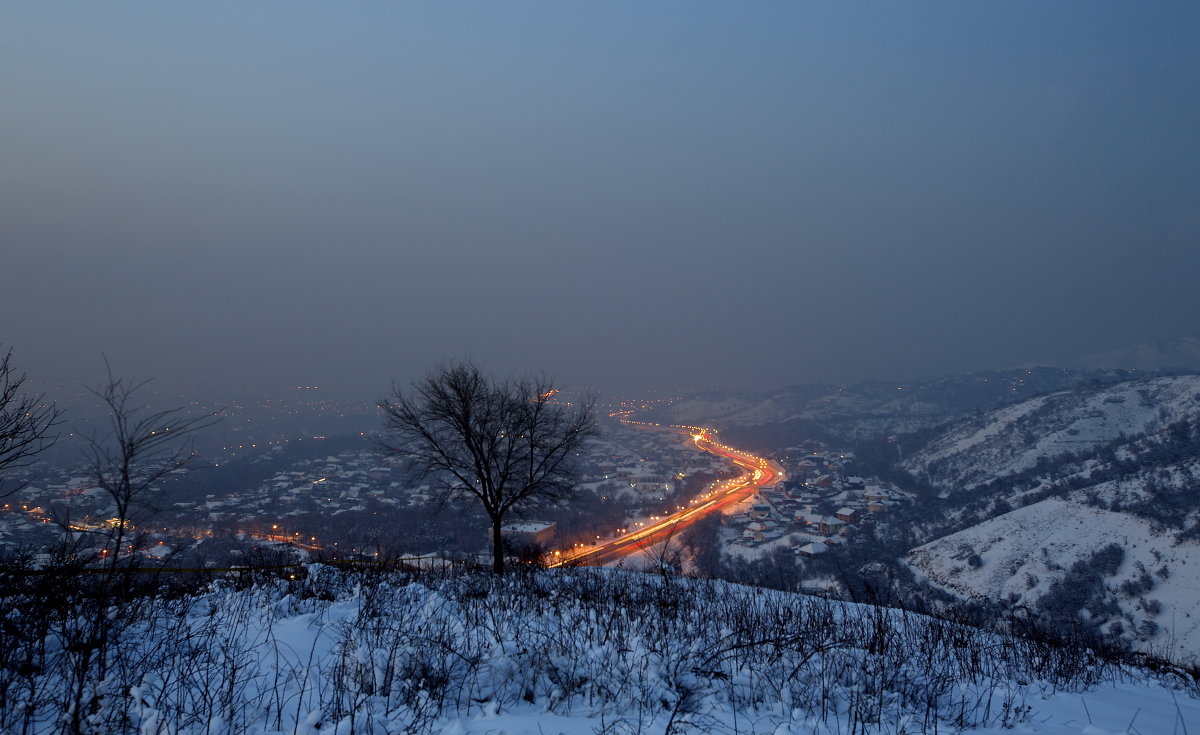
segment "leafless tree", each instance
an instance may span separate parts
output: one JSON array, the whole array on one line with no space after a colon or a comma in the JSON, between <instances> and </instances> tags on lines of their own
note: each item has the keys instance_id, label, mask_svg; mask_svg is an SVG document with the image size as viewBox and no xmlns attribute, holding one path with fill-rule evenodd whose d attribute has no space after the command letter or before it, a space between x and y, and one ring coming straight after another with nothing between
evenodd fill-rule
<instances>
[{"instance_id":1,"label":"leafless tree","mask_svg":"<svg viewBox=\"0 0 1200 735\"><path fill-rule=\"evenodd\" d=\"M393 386L391 399L379 402L385 416L385 435L378 443L385 452L407 458L416 471L436 483L442 500L465 496L476 498L491 522L494 573L502 574L504 568L501 529L510 512L536 503L562 500L574 486L574 460L587 437L595 431L594 398L589 396L576 405L558 401L551 381L541 376L506 380L487 377L471 362L452 362L434 368L407 391Z\"/></svg>"},{"instance_id":2,"label":"leafless tree","mask_svg":"<svg viewBox=\"0 0 1200 735\"><path fill-rule=\"evenodd\" d=\"M0 481L7 470L25 467L32 463L38 454L48 448L58 437L55 428L62 422L62 412L52 403L46 402L44 394L30 395L21 390L27 376L23 373L17 373L11 363L11 349L0 360ZM22 488L22 484L6 489L0 483L0 497L10 495Z\"/></svg>"},{"instance_id":3,"label":"leafless tree","mask_svg":"<svg viewBox=\"0 0 1200 735\"><path fill-rule=\"evenodd\" d=\"M109 367L106 381L91 390L108 414L108 430L84 437L91 478L115 505L116 517L106 529L88 531L101 536L104 561L99 570L73 569L78 572L73 578L67 577L74 592L67 614L57 617L54 633L61 642L65 689L63 731L72 733L99 732L93 721L117 700L106 684L112 667L120 665L119 653L133 631L126 621L142 617L141 605L153 602L153 596L145 594L144 582L134 573L139 567L136 554L121 554L130 541L132 509L147 502L149 494L170 474L196 457L189 435L215 422L214 415L188 416L183 409L154 410L141 399L140 391L150 382L116 378ZM66 519L60 519L67 526L80 531ZM64 567L61 571L69 575L72 569Z\"/></svg>"},{"instance_id":4,"label":"leafless tree","mask_svg":"<svg viewBox=\"0 0 1200 735\"><path fill-rule=\"evenodd\" d=\"M146 494L172 472L184 466L197 456L190 441L190 435L217 422L215 414L187 416L183 409L153 410L137 396L150 380L137 381L114 377L110 367L105 383L92 389L107 411L110 424L108 433L86 437L88 457L91 473L97 484L114 503L116 510L114 532L107 546L111 548L110 567L115 568L126 536L131 511L135 503L144 501Z\"/></svg>"}]
</instances>

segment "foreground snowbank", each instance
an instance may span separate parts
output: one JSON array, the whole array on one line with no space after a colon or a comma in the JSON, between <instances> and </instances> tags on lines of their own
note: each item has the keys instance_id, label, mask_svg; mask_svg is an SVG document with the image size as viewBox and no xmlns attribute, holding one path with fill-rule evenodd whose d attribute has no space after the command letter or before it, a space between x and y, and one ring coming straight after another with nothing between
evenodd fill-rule
<instances>
[{"instance_id":1,"label":"foreground snowbank","mask_svg":"<svg viewBox=\"0 0 1200 735\"><path fill-rule=\"evenodd\" d=\"M102 660L75 647L51 624L43 657L33 668L6 667L0 679L0 731L52 732L70 720L86 731L113 733L295 733L301 735L414 732L479 733L635 733L702 732L776 733L919 732L1138 733L1200 732L1200 705L1179 681L1155 681L1143 673L1110 665L1082 648L1057 648L1027 639L998 636L919 615L727 584L603 570L560 570L495 578L486 574L348 573L314 565L302 579L238 587L222 582L197 595L155 595L110 613L111 629ZM9 626L30 622L9 613Z\"/></svg>"}]
</instances>

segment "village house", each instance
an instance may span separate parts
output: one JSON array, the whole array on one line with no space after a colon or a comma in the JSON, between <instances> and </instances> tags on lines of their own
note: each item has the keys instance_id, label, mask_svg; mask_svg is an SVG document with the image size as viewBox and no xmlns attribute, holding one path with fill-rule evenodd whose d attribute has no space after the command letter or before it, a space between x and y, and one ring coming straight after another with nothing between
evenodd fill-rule
<instances>
[{"instance_id":1,"label":"village house","mask_svg":"<svg viewBox=\"0 0 1200 735\"><path fill-rule=\"evenodd\" d=\"M864 500L868 502L875 501L890 500L891 496L889 492L877 486L874 486L866 489L864 493Z\"/></svg>"},{"instance_id":2,"label":"village house","mask_svg":"<svg viewBox=\"0 0 1200 735\"><path fill-rule=\"evenodd\" d=\"M546 547L554 537L556 530L556 523L531 521L530 522L512 523L501 526L501 538L514 546L535 546Z\"/></svg>"},{"instance_id":3,"label":"village house","mask_svg":"<svg viewBox=\"0 0 1200 735\"><path fill-rule=\"evenodd\" d=\"M803 460L795 464L795 476L799 478L804 478L816 473L818 468L817 464L808 460Z\"/></svg>"},{"instance_id":4,"label":"village house","mask_svg":"<svg viewBox=\"0 0 1200 735\"><path fill-rule=\"evenodd\" d=\"M796 548L795 553L802 556L809 557L814 557L827 552L829 549L826 545L818 543L810 543Z\"/></svg>"},{"instance_id":5,"label":"village house","mask_svg":"<svg viewBox=\"0 0 1200 735\"><path fill-rule=\"evenodd\" d=\"M881 501L873 501L867 504L867 510L872 513L885 513L890 511L894 504L890 501L879 500Z\"/></svg>"},{"instance_id":6,"label":"village house","mask_svg":"<svg viewBox=\"0 0 1200 735\"><path fill-rule=\"evenodd\" d=\"M759 499L753 504L749 512L750 518L754 520L762 520L770 517L771 513L771 506L764 500Z\"/></svg>"},{"instance_id":7,"label":"village house","mask_svg":"<svg viewBox=\"0 0 1200 735\"><path fill-rule=\"evenodd\" d=\"M819 535L830 536L836 534L846 526L845 522L835 517L823 516L817 522L817 527Z\"/></svg>"},{"instance_id":8,"label":"village house","mask_svg":"<svg viewBox=\"0 0 1200 735\"><path fill-rule=\"evenodd\" d=\"M834 513L836 518L849 524L856 525L861 522L861 515L858 509L846 507L842 507Z\"/></svg>"}]
</instances>

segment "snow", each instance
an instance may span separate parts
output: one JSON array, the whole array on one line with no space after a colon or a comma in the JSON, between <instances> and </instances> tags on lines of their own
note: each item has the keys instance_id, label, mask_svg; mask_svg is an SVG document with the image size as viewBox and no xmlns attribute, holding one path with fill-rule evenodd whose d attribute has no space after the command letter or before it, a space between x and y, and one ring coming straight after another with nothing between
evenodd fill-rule
<instances>
[{"instance_id":1,"label":"snow","mask_svg":"<svg viewBox=\"0 0 1200 735\"><path fill-rule=\"evenodd\" d=\"M110 679L92 684L100 705L93 731L225 735L421 732L472 735L507 733L757 733L942 732L1065 735L1200 732L1200 705L1194 690L1134 669L1106 666L1082 653L1064 655L1068 667L1086 664L1066 679L1055 665L1034 665L1056 659L1038 645L897 611L709 581L607 570L560 570L495 578L483 573L373 575L312 565L303 579L240 588L223 582L194 597L174 598L115 637ZM61 693L52 679L43 679L34 732L54 732Z\"/></svg>"},{"instance_id":2,"label":"snow","mask_svg":"<svg viewBox=\"0 0 1200 735\"><path fill-rule=\"evenodd\" d=\"M1125 557L1115 575L1106 580L1131 627L1148 618L1161 628L1156 635L1133 643L1144 650L1159 652L1168 649L1172 657L1187 660L1200 660L1200 604L1195 593L1200 587L1200 544L1178 542L1172 537L1159 534L1151 522L1127 515L1053 498L1020 508L910 551L906 560L930 581L963 598L1014 599L1014 603L1033 606L1076 561L1085 560L1104 547L1115 543L1123 549ZM1135 601L1117 593L1120 583L1141 576L1145 569L1156 585L1144 595L1161 602L1162 611L1150 616ZM967 549L979 554L983 563L976 569L966 562ZM1166 568L1168 575L1165 579L1153 572Z\"/></svg>"},{"instance_id":3,"label":"snow","mask_svg":"<svg viewBox=\"0 0 1200 735\"><path fill-rule=\"evenodd\" d=\"M555 523L545 522L519 522L507 524L501 528L504 531L526 533L537 533L546 530L555 526Z\"/></svg>"},{"instance_id":4,"label":"snow","mask_svg":"<svg viewBox=\"0 0 1200 735\"><path fill-rule=\"evenodd\" d=\"M1041 408L1045 403L1046 397L1039 397L1024 402L1003 408L992 413L984 426L969 434L952 436L941 445L920 455L920 461L926 463L963 453L988 441L1001 436L1010 429L1015 422Z\"/></svg>"},{"instance_id":5,"label":"snow","mask_svg":"<svg viewBox=\"0 0 1200 735\"><path fill-rule=\"evenodd\" d=\"M905 466L952 490L973 488L992 480L1034 468L1040 459L1050 459L1069 453L1085 453L1117 439L1157 431L1175 421L1200 415L1200 375L1186 375L1124 382L1088 393L1072 390L1041 396L995 410L979 418L963 420L905 461Z\"/></svg>"},{"instance_id":6,"label":"snow","mask_svg":"<svg viewBox=\"0 0 1200 735\"><path fill-rule=\"evenodd\" d=\"M1081 694L1060 692L1038 695L1032 700L1020 700L1019 706L1031 708L1024 721L1007 728L1002 724L962 729L944 728L945 732L956 732L963 735L1163 735L1192 732L1200 721L1200 711L1195 702L1161 686L1124 684L1102 686ZM593 735L601 730L601 722L588 717L557 715L529 706L503 712L492 711L446 720L441 731L445 735ZM843 720L826 724L808 717L762 728L753 720L740 722L736 728L730 717L715 732L769 733L775 735L843 735L849 731ZM880 727L879 732L904 732L896 721ZM917 723L907 723L908 732L921 732ZM642 731L655 734L666 732L662 727ZM629 732L614 728L613 732Z\"/></svg>"}]
</instances>

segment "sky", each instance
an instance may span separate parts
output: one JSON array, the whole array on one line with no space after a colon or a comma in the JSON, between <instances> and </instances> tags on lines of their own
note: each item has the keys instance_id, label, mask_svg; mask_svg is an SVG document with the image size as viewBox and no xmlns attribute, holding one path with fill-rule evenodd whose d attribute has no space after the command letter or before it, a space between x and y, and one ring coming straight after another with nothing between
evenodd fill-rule
<instances>
[{"instance_id":1,"label":"sky","mask_svg":"<svg viewBox=\"0 0 1200 735\"><path fill-rule=\"evenodd\" d=\"M217 2L30 2L0 6L0 342L33 380L95 384L108 358L117 373L188 386L338 385L378 396L446 359L469 358L499 374L546 373L568 386L633 393L681 388L767 388L797 383L907 377L1068 359L1079 354L1200 332L1200 5L1188 2L824 3L768 2Z\"/></svg>"}]
</instances>

